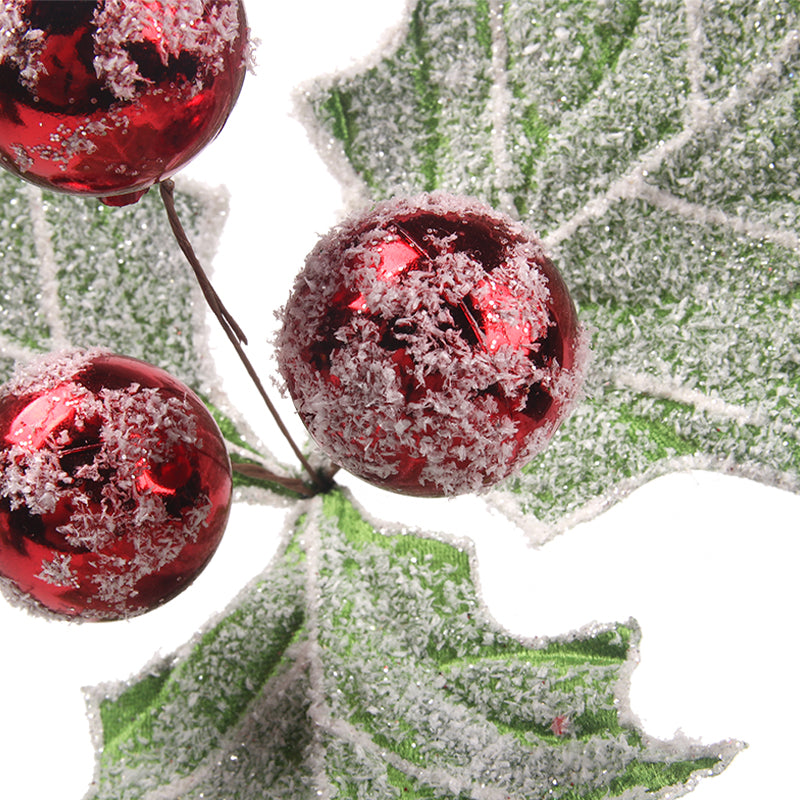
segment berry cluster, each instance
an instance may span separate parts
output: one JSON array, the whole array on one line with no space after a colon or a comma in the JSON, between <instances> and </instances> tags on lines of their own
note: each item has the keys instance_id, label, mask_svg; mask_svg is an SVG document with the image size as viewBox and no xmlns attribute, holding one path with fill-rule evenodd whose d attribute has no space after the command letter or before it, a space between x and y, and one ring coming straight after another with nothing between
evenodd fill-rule
<instances>
[{"instance_id":1,"label":"berry cluster","mask_svg":"<svg viewBox=\"0 0 800 800\"><path fill-rule=\"evenodd\" d=\"M231 467L221 434L203 404L187 387L154 366L97 350L61 354L18 373L0 392L0 588L29 606L63 617L99 620L127 617L158 606L185 588L211 559L225 528L231 499ZM110 206L136 202L151 186L168 178L216 136L236 102L246 70L249 44L244 7L240 0L61 0L6 0L0 12L0 164L27 181L58 191L100 198Z\"/></svg>"},{"instance_id":2,"label":"berry cluster","mask_svg":"<svg viewBox=\"0 0 800 800\"><path fill-rule=\"evenodd\" d=\"M574 402L581 384L587 341L564 283L533 234L473 199L437 194L385 202L334 229L310 254L286 308L277 344L280 370L307 430L336 464L388 490L431 497L479 490L506 478L544 448ZM56 355L17 373L0 392L0 587L19 600L63 617L99 620L131 616L163 603L187 586L212 557L225 527L231 500L231 467L220 432L200 400L188 388L154 366L96 349ZM26 180L59 191L97 197L111 206L134 202L159 182L170 224L210 304L269 406L273 408L241 347L245 339L207 281L175 215L168 178L219 132L239 95L247 62L248 32L240 0L62 0L7 0L0 12L0 164ZM291 443L318 490L329 484Z\"/></svg>"}]
</instances>

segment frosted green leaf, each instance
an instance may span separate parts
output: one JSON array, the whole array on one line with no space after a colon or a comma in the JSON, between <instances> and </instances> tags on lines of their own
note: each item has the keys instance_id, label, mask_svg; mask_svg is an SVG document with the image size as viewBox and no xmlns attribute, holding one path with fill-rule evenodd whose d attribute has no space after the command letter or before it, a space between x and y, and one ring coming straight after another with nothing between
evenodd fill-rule
<instances>
[{"instance_id":1,"label":"frosted green leaf","mask_svg":"<svg viewBox=\"0 0 800 800\"><path fill-rule=\"evenodd\" d=\"M653 741L636 726L620 693L635 662L639 633L634 623L595 628L555 639L522 641L501 630L482 605L472 583L470 554L448 543L395 531L382 534L365 521L343 493L336 492L309 502L281 556L237 601L232 611L197 640L192 649L113 691L94 691L92 703L104 729L92 799L236 797L241 799L384 798L581 798L677 796L687 791L700 776L721 772L739 748L734 742L705 746Z\"/></svg>"},{"instance_id":2,"label":"frosted green leaf","mask_svg":"<svg viewBox=\"0 0 800 800\"><path fill-rule=\"evenodd\" d=\"M690 467L723 470L800 491L800 296L800 182L800 5L794 0L702 2L695 0L635 0L551 2L547 0L420 0L410 13L396 49L361 69L314 82L301 98L312 134L345 182L373 198L438 188L479 196L538 230L571 289L584 324L593 331L594 356L584 401L541 457L488 498L520 521L561 528L592 514L644 481L671 470Z\"/></svg>"},{"instance_id":3,"label":"frosted green leaf","mask_svg":"<svg viewBox=\"0 0 800 800\"><path fill-rule=\"evenodd\" d=\"M3 172L0 176L0 190L4 211L0 225L2 308L0 335L5 354L22 357L69 346L101 346L154 363L197 389L206 382L209 367L204 352L204 307L194 279L171 236L157 192L151 192L138 203L122 208L110 208L95 200L45 192ZM227 212L226 197L199 191L179 193L179 211L203 258L212 255Z\"/></svg>"},{"instance_id":4,"label":"frosted green leaf","mask_svg":"<svg viewBox=\"0 0 800 800\"><path fill-rule=\"evenodd\" d=\"M258 453L222 410L206 343L205 304L193 275L172 236L158 192L152 191L136 204L120 208L106 207L100 201L44 191L2 171L0 175L0 370L0 382L7 380L17 361L25 361L38 354L70 347L102 347L158 365L188 384L207 400L212 390L216 399L210 406L231 449L233 460L249 460L276 470L271 461ZM176 194L176 209L202 262L210 263L227 215L226 194L188 184ZM255 485L275 491L284 491L268 481L248 479L235 475L237 485Z\"/></svg>"}]
</instances>

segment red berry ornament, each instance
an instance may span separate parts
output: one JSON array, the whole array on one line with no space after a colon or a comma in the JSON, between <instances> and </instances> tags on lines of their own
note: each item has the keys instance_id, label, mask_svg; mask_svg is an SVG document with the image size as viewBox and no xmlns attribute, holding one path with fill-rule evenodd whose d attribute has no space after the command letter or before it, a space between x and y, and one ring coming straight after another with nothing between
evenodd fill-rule
<instances>
[{"instance_id":1,"label":"red berry ornament","mask_svg":"<svg viewBox=\"0 0 800 800\"><path fill-rule=\"evenodd\" d=\"M310 254L283 315L284 324L278 338L278 364L300 416L317 443L336 463L372 483L401 493L430 496L476 491L502 480L542 450L568 411L580 387L586 344L565 284L535 238L515 222L470 199L439 194L388 202L332 231Z\"/></svg>"},{"instance_id":2,"label":"red berry ornament","mask_svg":"<svg viewBox=\"0 0 800 800\"><path fill-rule=\"evenodd\" d=\"M63 617L102 620L128 617L154 608L184 590L208 562L220 541L227 521L231 497L231 470L226 448L214 420L194 393L162 370L134 359L95 350L71 352L43 360L17 375L0 390L0 585L13 597Z\"/></svg>"},{"instance_id":3,"label":"red berry ornament","mask_svg":"<svg viewBox=\"0 0 800 800\"><path fill-rule=\"evenodd\" d=\"M0 163L17 175L43 187L76 194L99 196L112 206L137 201L153 184L174 174L216 136L224 124L238 96L244 77L248 39L244 9L240 0L5 0L0 15Z\"/></svg>"}]
</instances>

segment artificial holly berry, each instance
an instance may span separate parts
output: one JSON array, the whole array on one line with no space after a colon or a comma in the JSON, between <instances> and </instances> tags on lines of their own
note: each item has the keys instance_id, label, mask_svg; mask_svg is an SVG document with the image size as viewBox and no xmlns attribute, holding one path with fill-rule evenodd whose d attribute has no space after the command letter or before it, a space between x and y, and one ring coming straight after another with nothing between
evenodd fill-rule
<instances>
[{"instance_id":1,"label":"artificial holly berry","mask_svg":"<svg viewBox=\"0 0 800 800\"><path fill-rule=\"evenodd\" d=\"M224 124L240 92L246 68L248 35L243 3L234 0L5 0L0 16L0 163L17 175L43 187L70 193L101 197L109 205L124 205L138 200L153 184L174 174L216 136Z\"/></svg>"},{"instance_id":2,"label":"artificial holly berry","mask_svg":"<svg viewBox=\"0 0 800 800\"><path fill-rule=\"evenodd\" d=\"M17 373L0 391L0 585L12 598L62 617L101 620L129 617L159 606L186 588L210 560L224 532L230 508L232 483L230 461L217 425L197 396L186 386L162 370L138 360L99 350L78 350L51 356Z\"/></svg>"},{"instance_id":3,"label":"artificial holly berry","mask_svg":"<svg viewBox=\"0 0 800 800\"><path fill-rule=\"evenodd\" d=\"M381 487L412 495L435 496L477 491L507 477L541 451L568 412L580 388L586 349L586 339L564 282L534 236L513 221L470 199L440 193L386 202L336 228L320 241L308 258L285 310L277 344L279 367L300 416L316 442L336 464Z\"/></svg>"}]
</instances>

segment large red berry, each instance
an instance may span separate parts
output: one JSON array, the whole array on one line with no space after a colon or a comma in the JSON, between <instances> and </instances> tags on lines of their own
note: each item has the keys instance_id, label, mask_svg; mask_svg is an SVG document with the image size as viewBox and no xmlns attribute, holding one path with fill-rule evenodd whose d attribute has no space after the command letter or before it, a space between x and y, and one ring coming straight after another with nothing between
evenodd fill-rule
<instances>
[{"instance_id":1,"label":"large red berry","mask_svg":"<svg viewBox=\"0 0 800 800\"><path fill-rule=\"evenodd\" d=\"M248 37L244 8L238 0L5 0L0 16L0 163L18 175L43 187L70 193L102 197L113 206L136 201L151 185L175 173L215 137L224 124L238 96L245 74Z\"/></svg>"},{"instance_id":2,"label":"large red berry","mask_svg":"<svg viewBox=\"0 0 800 800\"><path fill-rule=\"evenodd\" d=\"M402 493L430 496L476 491L504 479L542 450L568 411L580 387L586 344L565 284L535 238L515 222L470 199L438 194L387 202L333 230L310 254L283 315L284 324L277 341L279 366L297 410L316 442L336 463L368 481Z\"/></svg>"},{"instance_id":3,"label":"large red berry","mask_svg":"<svg viewBox=\"0 0 800 800\"><path fill-rule=\"evenodd\" d=\"M193 391L163 371L141 361L97 350L62 353L28 367L0 389L0 584L11 596L61 616L100 621L131 616L156 607L185 589L212 557L226 526L231 500L231 469L226 449L215 422Z\"/></svg>"}]
</instances>

